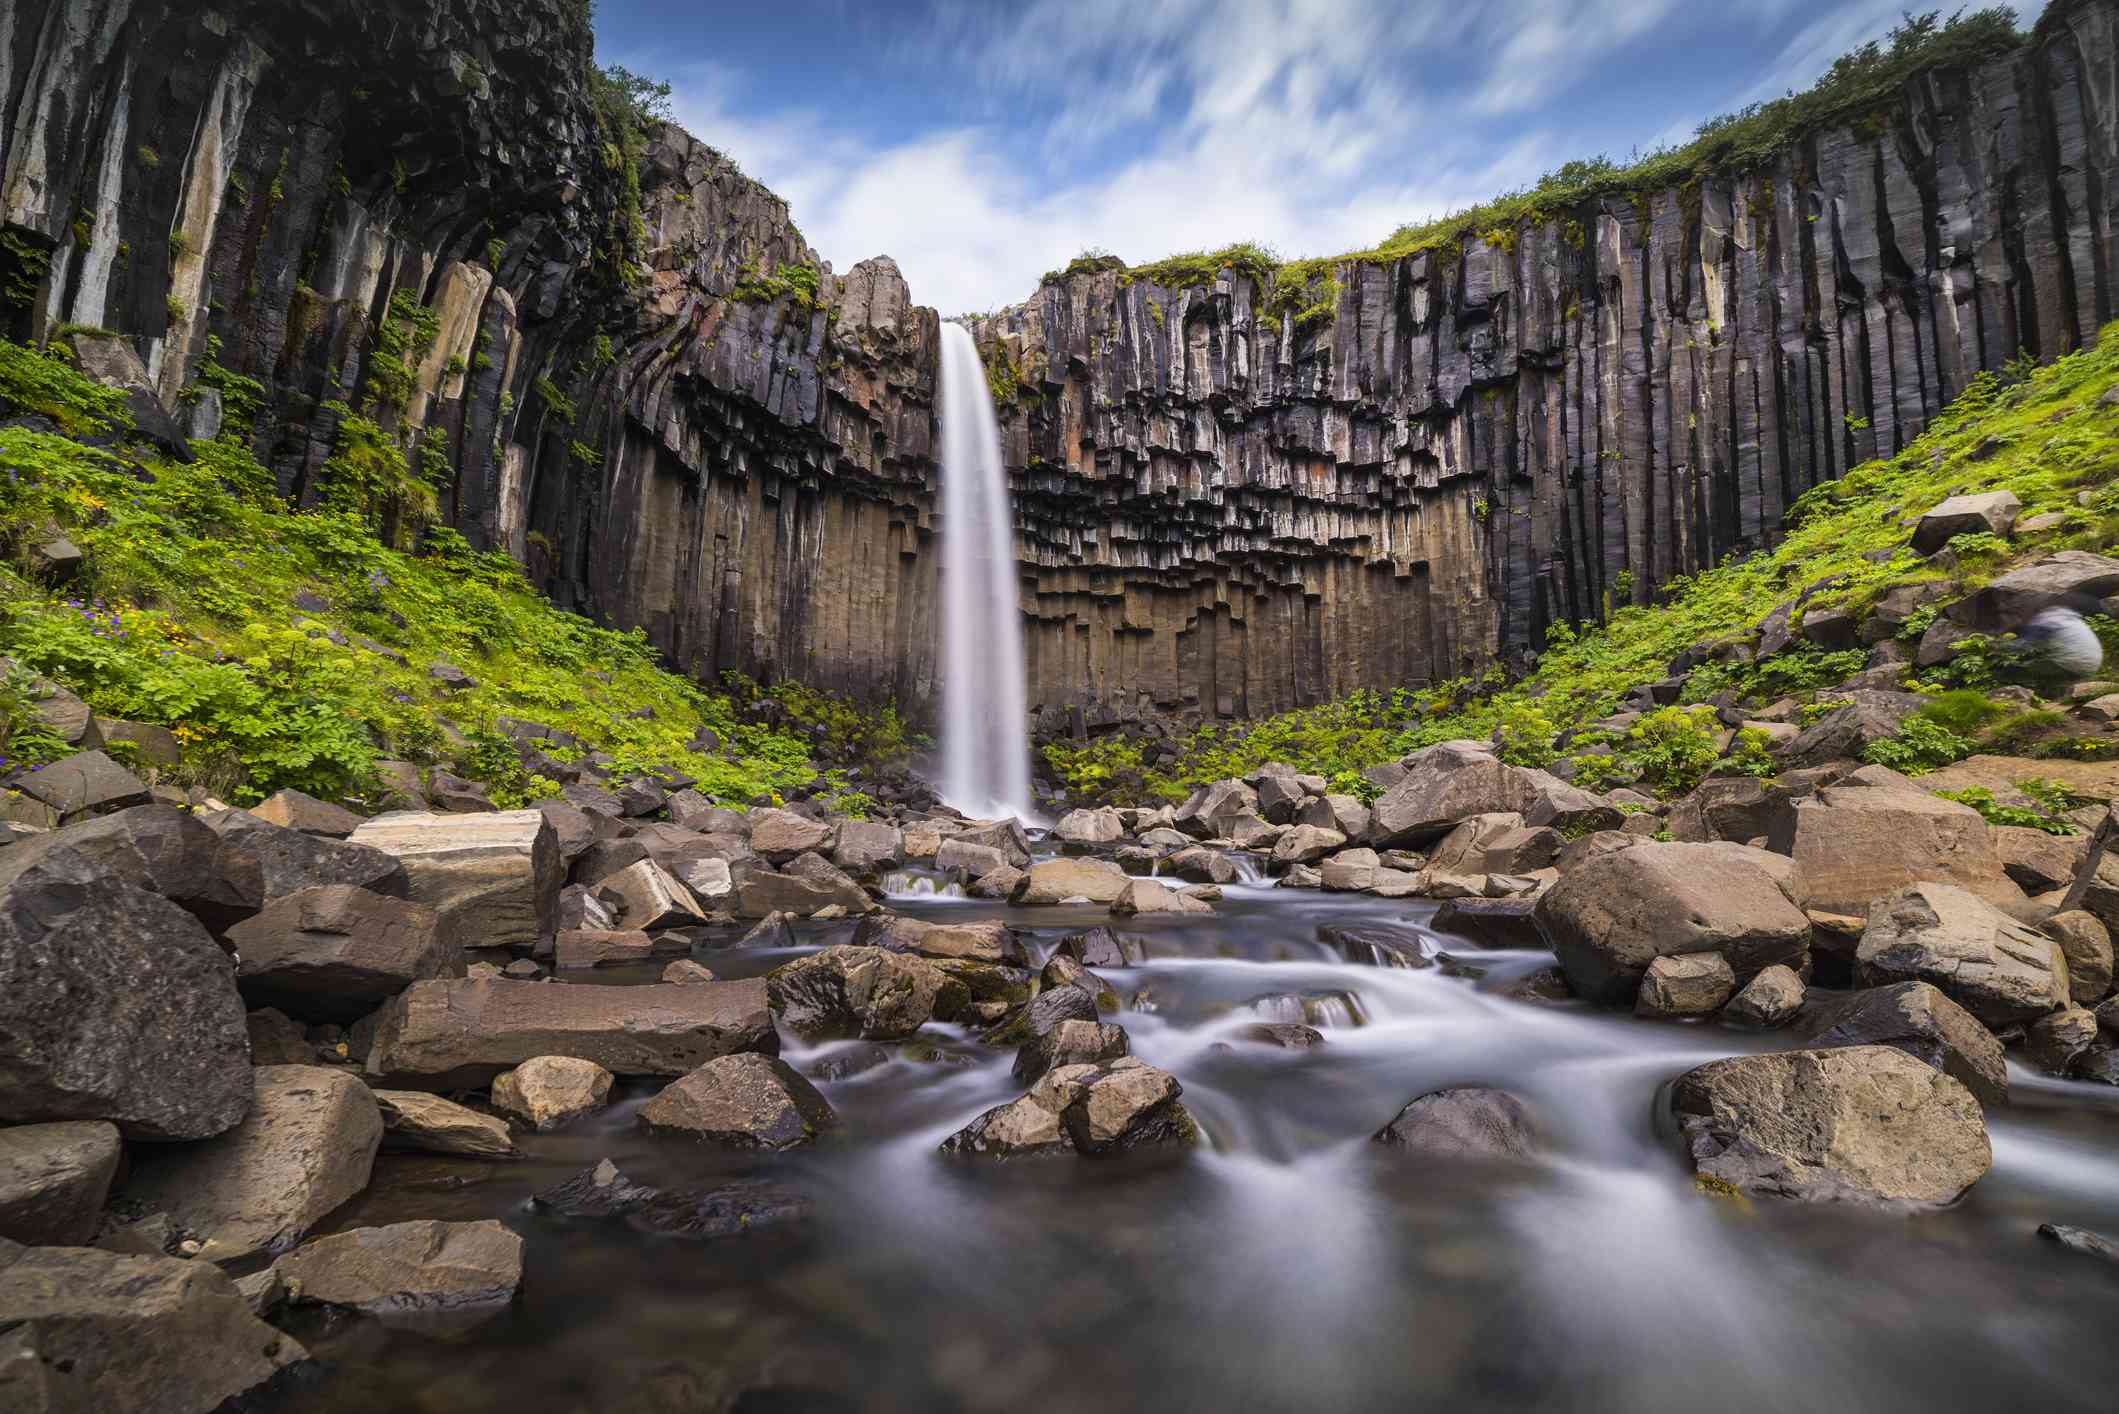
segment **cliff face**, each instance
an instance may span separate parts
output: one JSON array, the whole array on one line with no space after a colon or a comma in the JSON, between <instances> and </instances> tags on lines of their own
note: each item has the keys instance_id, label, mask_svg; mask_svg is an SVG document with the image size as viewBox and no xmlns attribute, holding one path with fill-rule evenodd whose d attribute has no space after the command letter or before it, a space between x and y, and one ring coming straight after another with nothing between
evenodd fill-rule
<instances>
[{"instance_id":1,"label":"cliff face","mask_svg":"<svg viewBox=\"0 0 2119 1414\"><path fill-rule=\"evenodd\" d=\"M1156 713L1249 714L1456 673L1534 650L1546 628L1770 538L1793 497L1862 460L1900 448L1978 369L2073 348L2113 314L2119 0L2064 0L2031 46L1974 69L1932 72L1858 127L1814 135L1765 172L1586 208L1444 253L1341 266L1333 318L1305 329L1260 318L1261 290L1237 273L1183 290L1103 271L1058 279L975 330L1018 389L1002 412L1016 487L1034 705L1093 723ZM0 309L18 336L94 324L129 334L171 401L242 374L263 385L254 441L291 496L314 501L344 403L362 403L404 308L426 306L435 336L394 424L443 475L442 513L478 545L506 549L561 603L646 632L684 671L787 675L924 711L934 695L933 416L938 325L885 258L835 276L796 233L783 203L689 135L663 128L647 150L633 239L625 169L586 77L590 38L578 0L18 0L0 8Z\"/></svg>"}]
</instances>

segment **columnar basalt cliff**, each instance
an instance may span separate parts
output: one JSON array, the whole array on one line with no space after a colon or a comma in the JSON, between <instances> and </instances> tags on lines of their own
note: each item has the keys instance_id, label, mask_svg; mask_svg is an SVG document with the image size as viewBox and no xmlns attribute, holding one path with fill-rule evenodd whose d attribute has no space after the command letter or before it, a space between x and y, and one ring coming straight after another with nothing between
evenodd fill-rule
<instances>
[{"instance_id":1,"label":"columnar basalt cliff","mask_svg":"<svg viewBox=\"0 0 2119 1414\"><path fill-rule=\"evenodd\" d=\"M1901 448L1977 370L2073 348L2119 311L2112 238L2119 146L2115 0L2059 0L2029 45L1974 68L1930 71L1860 124L1813 134L1766 170L1623 199L1392 262L1344 262L1330 321L1264 319L1257 283L1236 272L1184 289L1106 269L1060 278L975 328L999 374L1030 635L1032 704L1093 723L1154 714L1258 714L1362 688L1431 680L1534 651L1546 630L1770 537L1795 496L1864 459ZM17 336L102 325L129 336L171 403L220 396L294 498L319 500L346 407L369 408L440 472L442 514L477 545L507 550L561 603L645 632L684 671L788 676L925 711L935 694L934 410L938 325L886 258L834 275L799 236L783 203L690 135L663 127L634 170L587 75L591 41L581 0L19 0L0 11L0 301ZM403 346L417 344L412 388L378 399L379 351Z\"/></svg>"}]
</instances>

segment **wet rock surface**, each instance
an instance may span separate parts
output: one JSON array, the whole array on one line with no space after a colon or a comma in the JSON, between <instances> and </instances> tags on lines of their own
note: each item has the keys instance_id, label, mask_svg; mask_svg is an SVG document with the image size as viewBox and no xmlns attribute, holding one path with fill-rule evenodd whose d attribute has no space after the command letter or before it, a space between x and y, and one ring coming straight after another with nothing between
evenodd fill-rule
<instances>
[{"instance_id":1,"label":"wet rock surface","mask_svg":"<svg viewBox=\"0 0 2119 1414\"><path fill-rule=\"evenodd\" d=\"M1448 1158L1529 1159L1540 1149L1533 1114L1520 1100L1504 1091L1472 1087L1437 1091L1414 1099L1386 1126L1373 1137L1378 1144L1424 1156Z\"/></svg>"}]
</instances>

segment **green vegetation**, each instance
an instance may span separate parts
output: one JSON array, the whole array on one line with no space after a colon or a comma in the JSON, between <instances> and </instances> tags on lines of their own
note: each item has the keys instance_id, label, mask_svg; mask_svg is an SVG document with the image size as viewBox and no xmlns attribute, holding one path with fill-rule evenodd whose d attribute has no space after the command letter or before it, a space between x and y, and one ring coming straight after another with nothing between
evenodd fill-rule
<instances>
[{"instance_id":1,"label":"green vegetation","mask_svg":"<svg viewBox=\"0 0 2119 1414\"><path fill-rule=\"evenodd\" d=\"M108 716L168 726L184 747L176 778L245 804L287 785L327 797L358 799L373 789L378 758L452 765L491 784L506 805L551 792L552 784L524 773L498 729L501 716L541 721L614 758L619 775L662 767L691 773L710 797L739 802L815 781L809 747L792 730L751 722L736 702L662 670L642 634L607 631L538 597L505 555L476 553L453 529L430 526L416 537L417 554L385 545L374 531L394 478L410 475L402 450L369 419L344 411L326 508L303 514L276 496L271 475L233 438L194 443L197 462L182 465L138 444L93 448L76 437L110 440L128 427L124 396L85 381L59 356L0 341L0 416L45 415L63 432L0 427L0 456L13 471L0 490L0 648L20 669L0 683L0 735L16 763L55 759L67 750L30 713L29 674L52 677ZM85 569L63 587L37 581L28 552L54 524L85 551ZM436 661L468 671L476 686L444 697L427 674ZM860 726L878 751L896 718L869 712ZM720 750L691 750L702 726L720 738ZM453 726L470 744L450 746Z\"/></svg>"},{"instance_id":2,"label":"green vegetation","mask_svg":"<svg viewBox=\"0 0 2119 1414\"><path fill-rule=\"evenodd\" d=\"M779 264L771 274L763 274L755 261L748 261L738 271L738 280L730 293L730 298L741 303L773 304L782 299L791 299L797 308L814 311L820 304L820 276L817 267L804 263Z\"/></svg>"},{"instance_id":3,"label":"green vegetation","mask_svg":"<svg viewBox=\"0 0 2119 1414\"><path fill-rule=\"evenodd\" d=\"M1526 712L1564 729L1611 715L1630 691L1663 678L1678 655L1723 644L1735 650L1693 670L1685 695L1701 699L1724 691L1758 704L1829 688L1862 666L1862 653L1797 647L1756 664L1744 662L1761 618L1811 589L1805 608L1844 607L1858 614L1894 586L1952 579L1969 591L2000 573L2009 563L1971 536L1973 553L1922 560L1906 546L1912 524L1941 500L1970 488L2013 491L2025 517L2058 512L2059 526L2010 544L2014 556L2076 548L2103 552L2119 541L2119 401L2106 405L2102 395L2119 385L2119 325L2090 347L2042 367L1983 373L1897 457L1867 463L1799 498L1778 545L1664 585L1653 604L1617 603L1603 624L1553 623L1534 672L1520 681L1452 679L1420 692L1370 693L1248 724L1208 726L1168 746L1171 759L1146 763L1136 745L1113 738L1047 747L1046 758L1060 781L1079 796L1178 799L1196 785L1277 759L1307 771L1338 776L1446 739L1495 737L1528 762ZM2012 670L2001 642L1961 639L1956 659L1918 674L1913 685L1936 698L1872 757L1900 769L1930 769L1979 748L2061 759L2112 759L2119 743L2106 736L2065 735L2060 714L1988 695ZM1643 718L1625 739L1577 734L1576 780L1593 790L1641 776L1664 790L1682 789L1701 764L1698 742L1666 709ZM1761 770L1763 753L1742 753L1713 769ZM1813 720L1837 704L1827 698L1802 708L1798 721ZM2100 635L2119 629L2100 618Z\"/></svg>"}]
</instances>

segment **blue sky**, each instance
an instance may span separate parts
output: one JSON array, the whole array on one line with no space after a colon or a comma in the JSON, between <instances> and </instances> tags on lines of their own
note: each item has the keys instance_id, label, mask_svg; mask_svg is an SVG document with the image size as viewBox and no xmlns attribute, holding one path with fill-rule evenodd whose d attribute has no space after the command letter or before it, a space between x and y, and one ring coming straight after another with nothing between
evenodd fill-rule
<instances>
[{"instance_id":1,"label":"blue sky","mask_svg":"<svg viewBox=\"0 0 2119 1414\"><path fill-rule=\"evenodd\" d=\"M1602 153L1615 158L1690 134L1699 119L1807 85L1842 51L1887 31L1916 0L1115 0L599 0L599 54L673 83L679 120L789 200L797 223L838 272L875 253L896 257L917 301L955 314L1024 300L1040 274L1094 245L1136 262L1242 239L1262 240L1291 258L1370 246L1403 222L1442 214L1531 181L1568 159ZM2019 0L2026 25L2045 0Z\"/></svg>"}]
</instances>

